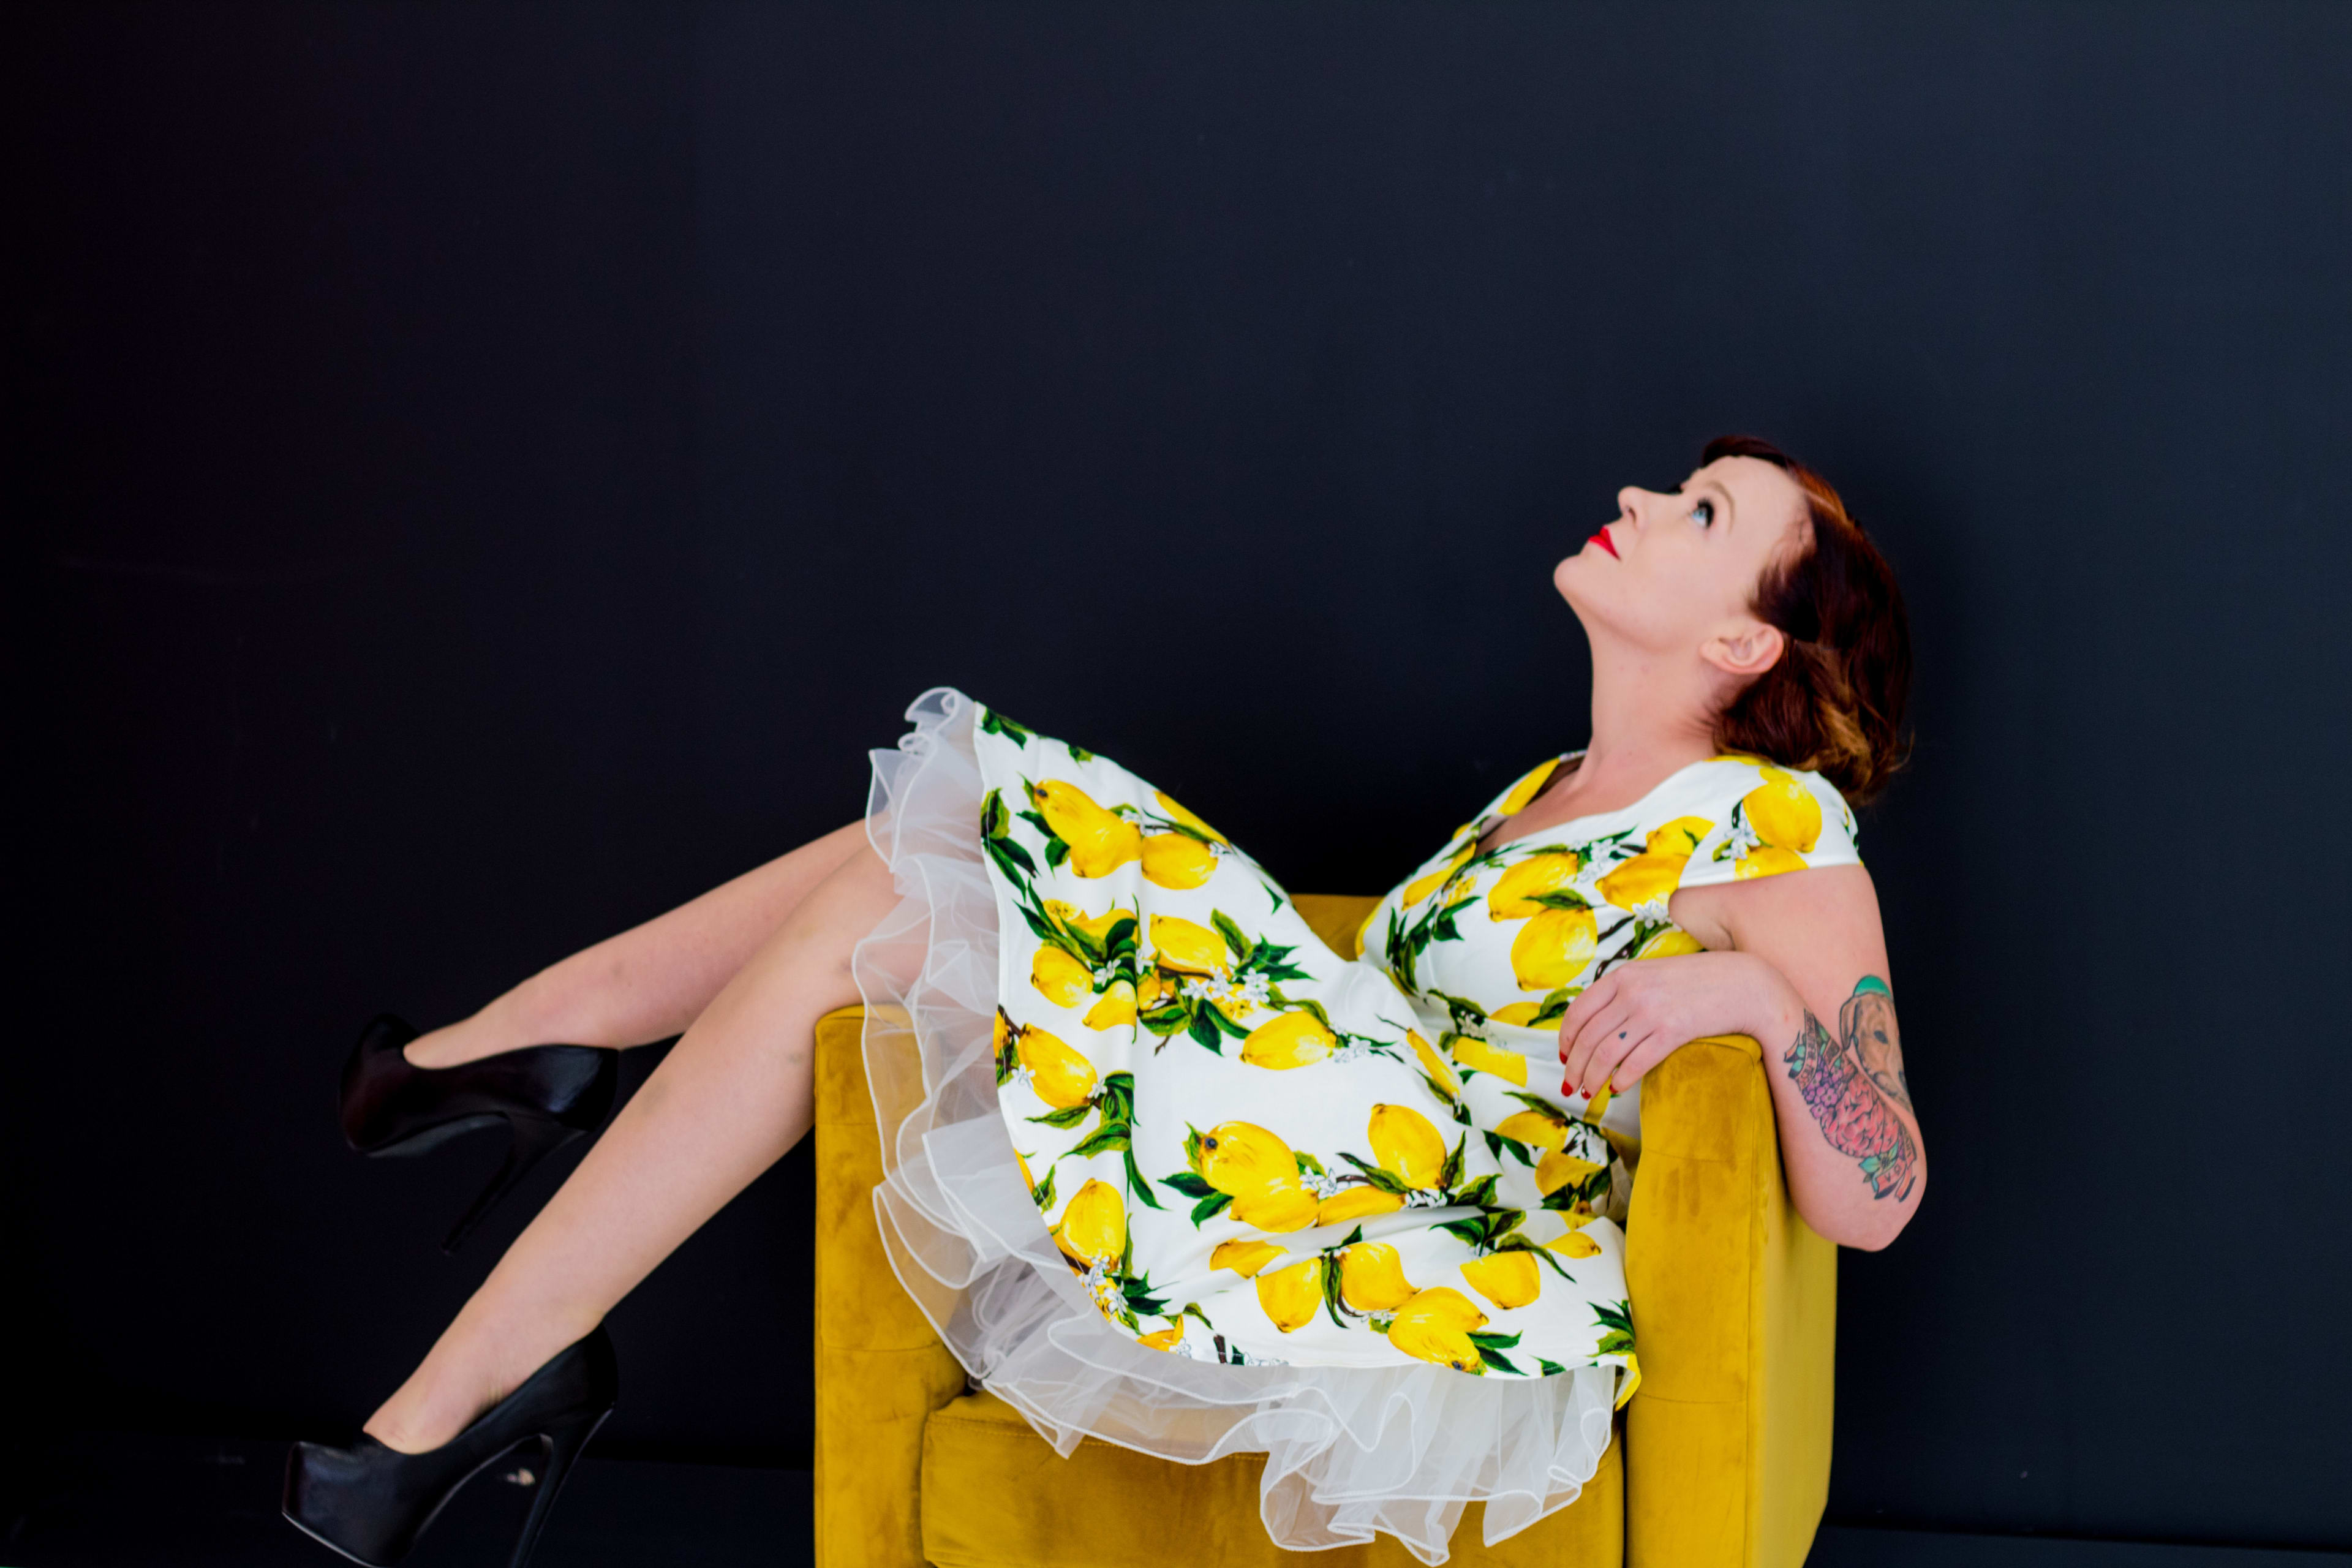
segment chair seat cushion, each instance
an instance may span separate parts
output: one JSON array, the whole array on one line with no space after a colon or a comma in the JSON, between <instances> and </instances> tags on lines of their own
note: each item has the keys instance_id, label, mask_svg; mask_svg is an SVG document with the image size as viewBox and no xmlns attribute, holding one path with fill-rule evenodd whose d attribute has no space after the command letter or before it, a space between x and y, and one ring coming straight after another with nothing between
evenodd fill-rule
<instances>
[{"instance_id":1,"label":"chair seat cushion","mask_svg":"<svg viewBox=\"0 0 2352 1568\"><path fill-rule=\"evenodd\" d=\"M1289 1563L1304 1568L1417 1568L1413 1558L1386 1535L1369 1545L1299 1554L1276 1549L1260 1521L1258 1492L1264 1456L1245 1453L1202 1466L1181 1465L1088 1438L1064 1460L1005 1402L985 1393L964 1394L932 1413L924 1432L920 1491L924 1556L940 1568L1160 1568ZM1623 1562L1622 1443L1612 1441L1597 1473L1577 1501L1490 1550L1482 1543L1483 1507L1471 1504L1455 1533L1449 1568L1615 1568Z\"/></svg>"}]
</instances>

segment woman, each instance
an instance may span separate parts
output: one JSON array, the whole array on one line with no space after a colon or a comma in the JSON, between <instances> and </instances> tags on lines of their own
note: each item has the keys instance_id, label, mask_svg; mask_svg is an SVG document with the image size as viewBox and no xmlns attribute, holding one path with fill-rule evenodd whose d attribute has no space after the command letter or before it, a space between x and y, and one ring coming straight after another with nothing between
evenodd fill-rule
<instances>
[{"instance_id":1,"label":"woman","mask_svg":"<svg viewBox=\"0 0 2352 1568\"><path fill-rule=\"evenodd\" d=\"M1925 1181L1873 885L1855 855L1851 812L1895 767L1909 645L1895 579L1824 480L1760 440L1717 440L1677 492L1621 491L1621 512L1554 573L1592 647L1591 743L1520 778L1375 910L1351 962L1314 940L1279 887L1199 817L1112 764L942 689L916 703L917 732L877 761L872 815L531 978L472 1017L419 1037L379 1028L346 1077L346 1127L361 1145L421 1141L488 1114L558 1137L610 1079L579 1049L685 1036L350 1449L299 1445L289 1460L289 1518L361 1561L393 1561L463 1477L520 1440L545 1436L551 1455L520 1561L572 1456L612 1403L603 1316L667 1253L808 1131L814 1023L862 995L888 1173L878 1205L898 1271L969 1369L1065 1449L1089 1432L1180 1459L1265 1449L1266 1525L1286 1547L1323 1547L1387 1530L1439 1561L1464 1501L1483 1497L1493 1540L1574 1499L1640 1375L1622 1283L1621 1232L1643 1075L1687 1039L1738 1032L1763 1041L1791 1196L1813 1228L1843 1246L1885 1247L1916 1212Z\"/></svg>"}]
</instances>

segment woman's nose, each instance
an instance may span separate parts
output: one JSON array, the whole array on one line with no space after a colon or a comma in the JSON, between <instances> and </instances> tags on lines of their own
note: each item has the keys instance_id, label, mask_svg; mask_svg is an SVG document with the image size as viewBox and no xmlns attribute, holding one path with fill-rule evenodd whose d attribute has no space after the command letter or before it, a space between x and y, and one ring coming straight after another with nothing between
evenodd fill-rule
<instances>
[{"instance_id":1,"label":"woman's nose","mask_svg":"<svg viewBox=\"0 0 2352 1568\"><path fill-rule=\"evenodd\" d=\"M1649 494L1637 487L1628 486L1620 489L1617 496L1621 510L1621 518L1638 525L1642 518L1642 505Z\"/></svg>"}]
</instances>

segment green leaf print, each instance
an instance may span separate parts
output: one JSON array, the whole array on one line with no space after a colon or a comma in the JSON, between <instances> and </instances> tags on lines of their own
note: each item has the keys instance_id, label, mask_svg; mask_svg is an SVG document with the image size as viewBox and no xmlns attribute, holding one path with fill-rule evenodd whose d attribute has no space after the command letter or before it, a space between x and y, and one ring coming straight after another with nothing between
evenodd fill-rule
<instances>
[{"instance_id":1,"label":"green leaf print","mask_svg":"<svg viewBox=\"0 0 2352 1568\"><path fill-rule=\"evenodd\" d=\"M1192 1221L1197 1228L1207 1220L1222 1213L1232 1202L1230 1195L1221 1193L1213 1193L1194 1205L1191 1213Z\"/></svg>"},{"instance_id":2,"label":"green leaf print","mask_svg":"<svg viewBox=\"0 0 2352 1568\"><path fill-rule=\"evenodd\" d=\"M1237 963L1248 959L1253 950L1253 941L1230 916L1220 910L1212 911L1212 925L1222 937Z\"/></svg>"},{"instance_id":3,"label":"green leaf print","mask_svg":"<svg viewBox=\"0 0 2352 1568\"><path fill-rule=\"evenodd\" d=\"M1045 1114L1026 1118L1031 1123L1041 1123L1060 1130L1067 1130L1077 1125L1095 1108L1089 1103L1055 1110Z\"/></svg>"},{"instance_id":4,"label":"green leaf print","mask_svg":"<svg viewBox=\"0 0 2352 1568\"><path fill-rule=\"evenodd\" d=\"M1604 1331L1593 1352L1596 1357L1634 1351L1635 1345L1633 1324L1630 1316L1630 1302L1622 1301L1612 1304L1593 1302L1596 1323Z\"/></svg>"},{"instance_id":5,"label":"green leaf print","mask_svg":"<svg viewBox=\"0 0 2352 1568\"><path fill-rule=\"evenodd\" d=\"M1049 1165L1045 1176L1033 1192L1034 1202L1041 1212L1051 1211L1055 1200L1055 1168Z\"/></svg>"},{"instance_id":6,"label":"green leaf print","mask_svg":"<svg viewBox=\"0 0 2352 1568\"><path fill-rule=\"evenodd\" d=\"M1467 1336L1486 1367L1513 1376L1523 1375L1519 1368L1499 1352L1517 1345L1520 1338L1518 1334L1500 1335L1473 1331Z\"/></svg>"},{"instance_id":7,"label":"green leaf print","mask_svg":"<svg viewBox=\"0 0 2352 1568\"><path fill-rule=\"evenodd\" d=\"M1072 743L1065 742L1065 747L1073 762L1081 764L1088 763L1095 759L1096 754L1086 749Z\"/></svg>"},{"instance_id":8,"label":"green leaf print","mask_svg":"<svg viewBox=\"0 0 2352 1568\"><path fill-rule=\"evenodd\" d=\"M1540 1375L1547 1376L1556 1376L1564 1373L1569 1369L1559 1363L1539 1357L1537 1359Z\"/></svg>"},{"instance_id":9,"label":"green leaf print","mask_svg":"<svg viewBox=\"0 0 2352 1568\"><path fill-rule=\"evenodd\" d=\"M980 726L984 732L1002 736L1025 746L1033 737L1034 731L991 709L983 708Z\"/></svg>"}]
</instances>

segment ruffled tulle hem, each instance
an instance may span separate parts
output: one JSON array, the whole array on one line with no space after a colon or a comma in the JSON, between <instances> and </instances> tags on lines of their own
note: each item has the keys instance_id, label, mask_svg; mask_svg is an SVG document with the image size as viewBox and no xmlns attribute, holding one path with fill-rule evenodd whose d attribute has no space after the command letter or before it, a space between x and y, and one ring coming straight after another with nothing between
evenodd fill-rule
<instances>
[{"instance_id":1,"label":"ruffled tulle hem","mask_svg":"<svg viewBox=\"0 0 2352 1568\"><path fill-rule=\"evenodd\" d=\"M1261 1517L1276 1545L1301 1552L1363 1542L1386 1531L1425 1563L1442 1563L1465 1505L1482 1500L1489 1546L1573 1501L1595 1471L1611 1436L1615 1370L1588 1367L1538 1379L1487 1380L1437 1367L1223 1365L1145 1348L1105 1321L1061 1257L1030 1194L998 1105L992 1027L1000 985L997 906L983 861L978 824L984 786L971 735L979 706L951 688L926 691L907 712L915 727L893 751L875 751L868 837L892 870L901 902L856 949L854 970L867 1010L864 1048L887 1173L875 1196L881 1234L897 1276L976 1383L1012 1404L1065 1457L1087 1436L1181 1463L1204 1463L1235 1452L1265 1452Z\"/></svg>"}]
</instances>

